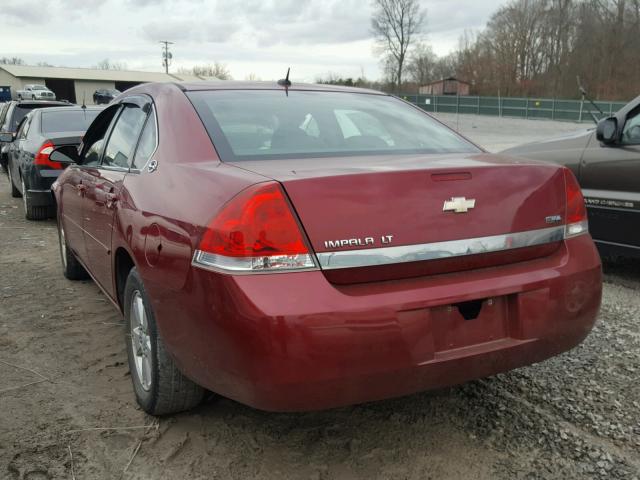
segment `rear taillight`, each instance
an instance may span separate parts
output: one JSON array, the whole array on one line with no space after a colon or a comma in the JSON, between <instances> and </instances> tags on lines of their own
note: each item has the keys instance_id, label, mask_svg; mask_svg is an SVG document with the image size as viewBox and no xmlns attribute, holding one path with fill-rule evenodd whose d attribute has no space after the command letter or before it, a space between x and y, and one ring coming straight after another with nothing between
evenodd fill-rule
<instances>
[{"instance_id":1,"label":"rear taillight","mask_svg":"<svg viewBox=\"0 0 640 480\"><path fill-rule=\"evenodd\" d=\"M587 213L584 199L578 182L571 170L564 167L564 172L566 199L566 215L565 238L573 237L581 234L588 233L588 228Z\"/></svg>"},{"instance_id":2,"label":"rear taillight","mask_svg":"<svg viewBox=\"0 0 640 480\"><path fill-rule=\"evenodd\" d=\"M316 262L279 184L270 182L256 185L245 190L228 202L211 222L203 235L193 259L193 265L229 273L276 272L312 269L316 268Z\"/></svg>"},{"instance_id":3,"label":"rear taillight","mask_svg":"<svg viewBox=\"0 0 640 480\"><path fill-rule=\"evenodd\" d=\"M34 165L44 166L53 169L62 169L63 167L61 163L57 162L53 162L49 160L49 156L55 147L54 144L47 140L40 148L34 159Z\"/></svg>"}]
</instances>

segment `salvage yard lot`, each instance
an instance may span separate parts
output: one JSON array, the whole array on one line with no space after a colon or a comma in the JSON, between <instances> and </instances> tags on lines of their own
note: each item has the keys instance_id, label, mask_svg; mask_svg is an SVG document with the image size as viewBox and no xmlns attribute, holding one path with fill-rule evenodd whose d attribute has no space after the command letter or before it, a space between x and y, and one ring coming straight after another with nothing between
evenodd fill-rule
<instances>
[{"instance_id":1,"label":"salvage yard lot","mask_svg":"<svg viewBox=\"0 0 640 480\"><path fill-rule=\"evenodd\" d=\"M26 222L19 199L11 199L5 175L0 178L0 479L268 479L421 479L461 478L538 479L601 478L640 479L640 261L621 259L605 261L605 284L602 311L594 331L579 348L540 364L453 388L398 399L308 414L275 414L257 411L228 400L213 397L194 411L157 420L137 409L131 390L123 339L122 319L93 282L71 282L63 278L60 267L55 222ZM589 125L469 116L442 115L442 120L493 151Z\"/></svg>"}]
</instances>

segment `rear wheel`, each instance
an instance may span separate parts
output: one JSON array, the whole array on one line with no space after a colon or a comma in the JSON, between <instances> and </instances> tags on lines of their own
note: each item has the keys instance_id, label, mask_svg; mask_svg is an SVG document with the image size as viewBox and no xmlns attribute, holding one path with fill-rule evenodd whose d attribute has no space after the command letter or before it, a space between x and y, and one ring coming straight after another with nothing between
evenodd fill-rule
<instances>
[{"instance_id":1,"label":"rear wheel","mask_svg":"<svg viewBox=\"0 0 640 480\"><path fill-rule=\"evenodd\" d=\"M11 189L11 196L14 198L18 198L21 196L20 192L16 187L12 177L10 164L7 164L7 173Z\"/></svg>"},{"instance_id":2,"label":"rear wheel","mask_svg":"<svg viewBox=\"0 0 640 480\"><path fill-rule=\"evenodd\" d=\"M25 183L24 177L21 178L22 195L25 213L25 218L29 220L44 220L53 216L53 211L52 207L48 205L41 206L36 206L32 204L32 201L27 194L27 187Z\"/></svg>"},{"instance_id":3,"label":"rear wheel","mask_svg":"<svg viewBox=\"0 0 640 480\"><path fill-rule=\"evenodd\" d=\"M34 95L32 95L32 100L35 100L36 98L36 96Z\"/></svg>"},{"instance_id":4,"label":"rear wheel","mask_svg":"<svg viewBox=\"0 0 640 480\"><path fill-rule=\"evenodd\" d=\"M203 400L205 390L182 374L167 351L162 338L157 328L157 324L141 279L135 266L129 274L125 285L123 311L124 310L128 359L134 391L138 404L150 415L159 415L175 413L193 408Z\"/></svg>"},{"instance_id":5,"label":"rear wheel","mask_svg":"<svg viewBox=\"0 0 640 480\"><path fill-rule=\"evenodd\" d=\"M57 227L58 225L59 248L63 270L63 273L66 278L72 280L82 280L90 278L87 272L77 259L75 255L68 246L64 229L60 218L58 218Z\"/></svg>"}]
</instances>

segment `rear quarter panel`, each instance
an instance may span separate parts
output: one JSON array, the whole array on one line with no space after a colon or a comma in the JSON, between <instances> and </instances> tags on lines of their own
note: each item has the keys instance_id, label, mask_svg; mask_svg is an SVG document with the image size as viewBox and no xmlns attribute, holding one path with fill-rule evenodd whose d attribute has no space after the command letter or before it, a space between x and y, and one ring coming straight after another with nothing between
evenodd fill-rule
<instances>
[{"instance_id":1,"label":"rear quarter panel","mask_svg":"<svg viewBox=\"0 0 640 480\"><path fill-rule=\"evenodd\" d=\"M125 249L133 259L152 301L161 332L171 328L174 332L179 320L163 316L163 302L171 301L176 291L185 288L191 267L191 260L203 230L223 204L240 191L253 183L265 181L264 177L221 163L202 123L184 93L172 85L137 87L127 93L147 93L153 97L158 117L158 147L153 157L159 164L154 172L129 173L125 178L114 225L112 240L114 283L115 288L115 259L118 249ZM177 336L168 333L164 336L170 349Z\"/></svg>"}]
</instances>

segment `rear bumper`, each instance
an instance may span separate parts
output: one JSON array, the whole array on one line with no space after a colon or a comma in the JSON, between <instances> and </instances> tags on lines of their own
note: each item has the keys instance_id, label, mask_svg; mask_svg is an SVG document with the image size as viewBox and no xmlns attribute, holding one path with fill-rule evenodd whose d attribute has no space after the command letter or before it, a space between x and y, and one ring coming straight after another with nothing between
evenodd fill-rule
<instances>
[{"instance_id":1,"label":"rear bumper","mask_svg":"<svg viewBox=\"0 0 640 480\"><path fill-rule=\"evenodd\" d=\"M455 274L338 287L328 282L321 272L304 272L292 274L230 276L193 268L182 290L169 294L164 284L149 282L156 315L164 340L185 374L211 390L257 408L275 411L298 411L322 409L398 396L457 384L534 363L572 348L585 338L595 322L601 299L601 261L590 237L585 235L568 240L551 256L522 263ZM453 304L485 298L479 317L466 322Z\"/></svg>"},{"instance_id":2,"label":"rear bumper","mask_svg":"<svg viewBox=\"0 0 640 480\"><path fill-rule=\"evenodd\" d=\"M23 173L27 178L27 196L33 206L50 206L55 204L51 189L52 184L64 170L40 169L32 165Z\"/></svg>"}]
</instances>

